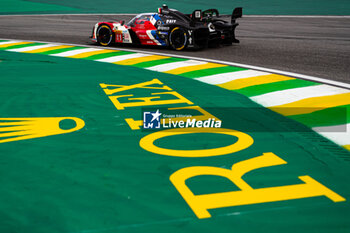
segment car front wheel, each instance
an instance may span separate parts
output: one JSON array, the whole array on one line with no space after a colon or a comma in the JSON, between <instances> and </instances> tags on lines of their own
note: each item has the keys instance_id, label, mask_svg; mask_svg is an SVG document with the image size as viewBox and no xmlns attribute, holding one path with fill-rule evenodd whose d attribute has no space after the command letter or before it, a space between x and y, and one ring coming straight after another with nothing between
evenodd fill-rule
<instances>
[{"instance_id":1,"label":"car front wheel","mask_svg":"<svg viewBox=\"0 0 350 233\"><path fill-rule=\"evenodd\" d=\"M113 33L110 27L106 25L102 25L98 27L97 32L97 41L100 45L105 46L110 46L112 44L114 36L113 37Z\"/></svg>"}]
</instances>

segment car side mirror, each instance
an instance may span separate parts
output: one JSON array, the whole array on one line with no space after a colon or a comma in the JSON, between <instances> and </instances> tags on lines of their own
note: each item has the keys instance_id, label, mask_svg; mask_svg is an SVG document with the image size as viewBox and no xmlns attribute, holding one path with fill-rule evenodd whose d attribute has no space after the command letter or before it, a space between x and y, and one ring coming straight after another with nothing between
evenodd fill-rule
<instances>
[{"instance_id":1,"label":"car side mirror","mask_svg":"<svg viewBox=\"0 0 350 233\"><path fill-rule=\"evenodd\" d=\"M125 24L125 21L123 20L119 22L122 26Z\"/></svg>"}]
</instances>

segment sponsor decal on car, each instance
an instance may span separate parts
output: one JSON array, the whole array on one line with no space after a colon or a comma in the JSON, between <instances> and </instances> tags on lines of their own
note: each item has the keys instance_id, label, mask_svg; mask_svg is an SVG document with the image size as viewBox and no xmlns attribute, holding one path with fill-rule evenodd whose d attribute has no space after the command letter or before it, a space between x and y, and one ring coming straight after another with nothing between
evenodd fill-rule
<instances>
[{"instance_id":1,"label":"sponsor decal on car","mask_svg":"<svg viewBox=\"0 0 350 233\"><path fill-rule=\"evenodd\" d=\"M170 27L162 26L158 26L158 30L169 31L170 29Z\"/></svg>"},{"instance_id":2,"label":"sponsor decal on car","mask_svg":"<svg viewBox=\"0 0 350 233\"><path fill-rule=\"evenodd\" d=\"M166 22L168 24L176 23L176 20L174 19L167 19Z\"/></svg>"}]
</instances>

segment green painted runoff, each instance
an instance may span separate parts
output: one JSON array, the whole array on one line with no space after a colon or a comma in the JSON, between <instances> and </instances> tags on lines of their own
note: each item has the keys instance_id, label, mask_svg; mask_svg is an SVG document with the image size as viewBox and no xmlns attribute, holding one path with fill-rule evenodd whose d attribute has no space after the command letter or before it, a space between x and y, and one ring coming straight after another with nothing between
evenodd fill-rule
<instances>
[{"instance_id":1,"label":"green painted runoff","mask_svg":"<svg viewBox=\"0 0 350 233\"><path fill-rule=\"evenodd\" d=\"M149 71L135 67L101 63L87 60L63 58L36 54L23 54L0 51L0 70L1 74L0 97L0 118L75 117L85 121L85 127L75 132L12 142L0 143L0 169L1 173L0 200L0 232L52 233L133 232L151 233L158 232L191 232L195 233L212 232L233 232L248 233L259 232L280 233L309 232L328 233L349 232L350 196L349 171L350 153L300 124L259 106L240 94L183 77ZM140 119L142 107L131 107L118 111L99 84L130 85L145 82L156 78L195 104L205 109L223 121L224 128L241 130L255 140L251 146L238 152L220 156L191 158L168 156L152 153L141 148L140 140L151 132L130 129L124 118ZM265 167L248 172L243 178L253 189L258 189L301 184L305 183L298 177L309 176L347 200L335 203L329 197L323 196L211 209L211 217L199 220L168 178L175 172L186 167L203 166L231 169L232 165L260 156L270 151L286 162L282 165ZM162 138L156 141L156 146L173 149L204 149L227 146L235 142L237 138L227 135L189 134ZM189 179L186 183L195 195L240 191L239 187L224 177L202 176ZM122 95L150 96L150 89L138 88L121 92ZM75 126L70 120L59 125L65 130ZM234 112L235 108L245 111Z\"/></svg>"}]
</instances>

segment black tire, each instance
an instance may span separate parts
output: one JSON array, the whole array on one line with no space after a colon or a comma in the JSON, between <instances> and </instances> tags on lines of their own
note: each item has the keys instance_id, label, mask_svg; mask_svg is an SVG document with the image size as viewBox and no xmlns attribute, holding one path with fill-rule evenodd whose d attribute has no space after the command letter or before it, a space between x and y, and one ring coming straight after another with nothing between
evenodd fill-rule
<instances>
[{"instance_id":1,"label":"black tire","mask_svg":"<svg viewBox=\"0 0 350 233\"><path fill-rule=\"evenodd\" d=\"M184 49L187 47L188 43L188 37L187 30L184 29L180 27L176 27L172 29L169 36L169 43L170 47L174 49L179 51Z\"/></svg>"},{"instance_id":2,"label":"black tire","mask_svg":"<svg viewBox=\"0 0 350 233\"><path fill-rule=\"evenodd\" d=\"M96 33L97 41L100 45L105 46L110 46L114 41L114 34L112 30L109 26L105 25L100 25L102 26L99 26Z\"/></svg>"}]
</instances>

